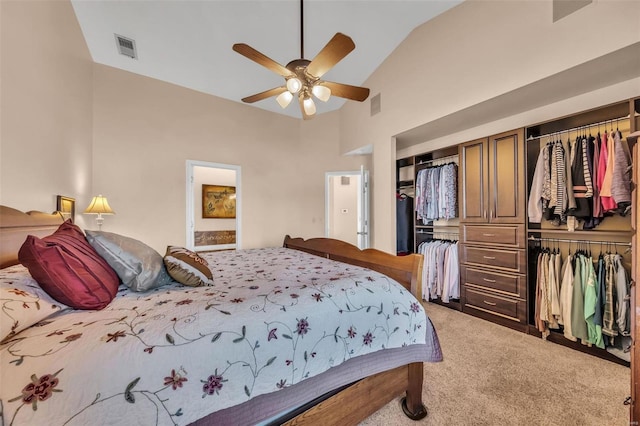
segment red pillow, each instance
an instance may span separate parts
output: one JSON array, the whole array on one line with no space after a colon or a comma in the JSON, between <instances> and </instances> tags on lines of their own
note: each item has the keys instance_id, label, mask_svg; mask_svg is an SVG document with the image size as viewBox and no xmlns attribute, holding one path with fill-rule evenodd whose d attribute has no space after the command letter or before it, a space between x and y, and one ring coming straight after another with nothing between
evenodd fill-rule
<instances>
[{"instance_id":1,"label":"red pillow","mask_svg":"<svg viewBox=\"0 0 640 426\"><path fill-rule=\"evenodd\" d=\"M64 223L51 235L41 239L30 234L21 247L18 254L19 261L27 268L32 276L51 297L64 304L77 309L101 309L107 306L115 296L119 285L119 279L115 272L87 241L82 231L69 220Z\"/></svg>"}]
</instances>

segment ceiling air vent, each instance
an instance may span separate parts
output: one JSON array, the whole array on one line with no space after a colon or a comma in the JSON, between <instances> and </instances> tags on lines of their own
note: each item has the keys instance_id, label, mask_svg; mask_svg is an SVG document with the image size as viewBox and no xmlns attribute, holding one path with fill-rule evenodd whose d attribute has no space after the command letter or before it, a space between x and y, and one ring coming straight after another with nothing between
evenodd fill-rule
<instances>
[{"instance_id":1,"label":"ceiling air vent","mask_svg":"<svg viewBox=\"0 0 640 426\"><path fill-rule=\"evenodd\" d=\"M127 38L117 34L114 34L116 41L117 47L120 54L130 57L130 58L137 59L137 53L135 45L135 40Z\"/></svg>"}]
</instances>

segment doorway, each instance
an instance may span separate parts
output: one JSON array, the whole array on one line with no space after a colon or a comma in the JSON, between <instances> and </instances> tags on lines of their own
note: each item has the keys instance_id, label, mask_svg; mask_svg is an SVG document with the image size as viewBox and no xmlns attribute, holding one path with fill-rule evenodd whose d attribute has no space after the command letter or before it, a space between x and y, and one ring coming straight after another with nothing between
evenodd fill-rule
<instances>
[{"instance_id":1,"label":"doorway","mask_svg":"<svg viewBox=\"0 0 640 426\"><path fill-rule=\"evenodd\" d=\"M191 160L187 160L186 168L187 172L186 181L186 245L190 250L201 251L236 249L241 249L241 166Z\"/></svg>"},{"instance_id":2,"label":"doorway","mask_svg":"<svg viewBox=\"0 0 640 426\"><path fill-rule=\"evenodd\" d=\"M325 237L338 239L354 245L361 249L369 248L369 202L368 171L361 167L361 171L333 172L326 172L325 177L325 225Z\"/></svg>"}]
</instances>

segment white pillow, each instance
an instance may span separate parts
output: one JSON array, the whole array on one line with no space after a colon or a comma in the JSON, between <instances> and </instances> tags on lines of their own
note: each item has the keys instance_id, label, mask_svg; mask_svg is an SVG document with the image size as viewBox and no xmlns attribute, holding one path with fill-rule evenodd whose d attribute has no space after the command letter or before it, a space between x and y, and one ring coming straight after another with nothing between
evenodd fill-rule
<instances>
[{"instance_id":1,"label":"white pillow","mask_svg":"<svg viewBox=\"0 0 640 426\"><path fill-rule=\"evenodd\" d=\"M61 310L69 307L56 301L45 292L31 276L26 268L20 264L0 270L0 341L6 341L21 331L34 325Z\"/></svg>"}]
</instances>

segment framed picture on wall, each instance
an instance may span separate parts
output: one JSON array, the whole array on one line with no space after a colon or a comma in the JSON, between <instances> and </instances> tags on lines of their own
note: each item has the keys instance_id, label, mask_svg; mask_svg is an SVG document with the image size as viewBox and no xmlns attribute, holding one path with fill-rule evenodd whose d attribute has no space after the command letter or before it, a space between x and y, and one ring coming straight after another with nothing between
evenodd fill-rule
<instances>
[{"instance_id":1,"label":"framed picture on wall","mask_svg":"<svg viewBox=\"0 0 640 426\"><path fill-rule=\"evenodd\" d=\"M65 221L69 219L73 222L75 222L75 198L68 197L59 195L57 195L56 200L56 210L61 213Z\"/></svg>"},{"instance_id":2,"label":"framed picture on wall","mask_svg":"<svg viewBox=\"0 0 640 426\"><path fill-rule=\"evenodd\" d=\"M202 184L202 218L236 218L236 188L233 186L228 186L212 185Z\"/></svg>"}]
</instances>

